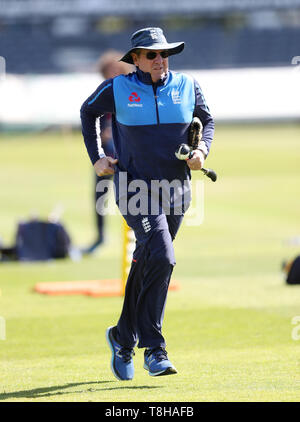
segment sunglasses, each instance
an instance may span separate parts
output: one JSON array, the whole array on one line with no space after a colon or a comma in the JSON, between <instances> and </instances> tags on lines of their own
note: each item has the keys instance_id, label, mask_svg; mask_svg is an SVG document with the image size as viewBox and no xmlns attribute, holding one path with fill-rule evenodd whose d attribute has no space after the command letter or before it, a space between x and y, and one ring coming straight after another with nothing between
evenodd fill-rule
<instances>
[{"instance_id":1,"label":"sunglasses","mask_svg":"<svg viewBox=\"0 0 300 422\"><path fill-rule=\"evenodd\" d=\"M160 53L160 56L164 59L168 57L169 56L169 52L166 50L164 51L163 51L159 53L153 52L155 51L150 51L146 53L146 57L148 60L152 60L156 58L158 53L159 55Z\"/></svg>"}]
</instances>

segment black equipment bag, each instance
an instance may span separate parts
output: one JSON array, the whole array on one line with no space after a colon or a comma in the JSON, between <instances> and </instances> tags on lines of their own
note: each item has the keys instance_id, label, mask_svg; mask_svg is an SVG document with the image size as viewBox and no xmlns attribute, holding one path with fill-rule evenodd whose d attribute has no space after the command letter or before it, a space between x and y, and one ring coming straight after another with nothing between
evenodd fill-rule
<instances>
[{"instance_id":1,"label":"black equipment bag","mask_svg":"<svg viewBox=\"0 0 300 422\"><path fill-rule=\"evenodd\" d=\"M71 243L70 237L63 225L58 222L54 223L46 221L32 220L27 222L19 223L17 230L15 250L16 250L16 259L23 261L40 261L61 258L65 258L68 254Z\"/></svg>"}]
</instances>

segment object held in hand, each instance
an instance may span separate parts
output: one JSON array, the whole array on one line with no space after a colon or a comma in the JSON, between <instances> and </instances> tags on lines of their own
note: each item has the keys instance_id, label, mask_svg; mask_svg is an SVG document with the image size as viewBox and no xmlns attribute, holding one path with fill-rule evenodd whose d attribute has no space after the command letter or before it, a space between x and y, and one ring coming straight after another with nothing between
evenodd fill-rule
<instances>
[{"instance_id":1,"label":"object held in hand","mask_svg":"<svg viewBox=\"0 0 300 422\"><path fill-rule=\"evenodd\" d=\"M175 153L176 157L181 160L186 160L192 158L193 154L193 150L197 149L201 150L201 145L203 126L201 121L198 117L194 117L190 125L188 137L188 144L181 144L178 148ZM212 169L208 169L201 167L201 171L214 182L217 180L217 175Z\"/></svg>"},{"instance_id":2,"label":"object held in hand","mask_svg":"<svg viewBox=\"0 0 300 422\"><path fill-rule=\"evenodd\" d=\"M183 143L182 145L181 143L175 152L175 156L180 160L187 160L191 158L193 154L191 149L189 146L189 145Z\"/></svg>"},{"instance_id":3,"label":"object held in hand","mask_svg":"<svg viewBox=\"0 0 300 422\"><path fill-rule=\"evenodd\" d=\"M193 155L193 151L190 147L189 145L182 143L184 144L180 144L178 148L176 149L175 154L176 158L180 160L186 160L191 159ZM202 167L201 170L202 172L214 182L217 180L217 175L214 170Z\"/></svg>"},{"instance_id":4,"label":"object held in hand","mask_svg":"<svg viewBox=\"0 0 300 422\"><path fill-rule=\"evenodd\" d=\"M198 117L194 117L191 122L189 130L188 143L192 150L194 150L198 148L202 139L202 136L203 126L199 118Z\"/></svg>"}]
</instances>

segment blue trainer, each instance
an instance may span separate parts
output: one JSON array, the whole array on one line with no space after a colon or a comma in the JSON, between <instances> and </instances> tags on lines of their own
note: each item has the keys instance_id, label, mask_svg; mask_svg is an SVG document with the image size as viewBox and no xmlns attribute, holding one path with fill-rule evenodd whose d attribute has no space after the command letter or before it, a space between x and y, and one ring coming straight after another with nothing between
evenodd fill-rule
<instances>
[{"instance_id":1,"label":"blue trainer","mask_svg":"<svg viewBox=\"0 0 300 422\"><path fill-rule=\"evenodd\" d=\"M167 353L164 348L159 347L152 349L146 349L144 353L144 369L148 370L150 376L158 376L176 374L177 372L176 368L172 364L168 359Z\"/></svg>"},{"instance_id":2,"label":"blue trainer","mask_svg":"<svg viewBox=\"0 0 300 422\"><path fill-rule=\"evenodd\" d=\"M112 353L111 364L111 369L113 373L118 380L131 380L134 375L134 368L132 356L135 354L132 348L123 347L119 344L118 344L113 335L113 329L116 327L109 327L106 331L106 338Z\"/></svg>"}]
</instances>

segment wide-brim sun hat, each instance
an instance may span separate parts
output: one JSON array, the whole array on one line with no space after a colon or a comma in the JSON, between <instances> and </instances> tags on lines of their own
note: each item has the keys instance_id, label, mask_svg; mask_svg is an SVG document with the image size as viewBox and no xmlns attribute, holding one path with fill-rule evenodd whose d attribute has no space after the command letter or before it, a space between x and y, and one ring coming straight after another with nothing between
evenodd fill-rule
<instances>
[{"instance_id":1,"label":"wide-brim sun hat","mask_svg":"<svg viewBox=\"0 0 300 422\"><path fill-rule=\"evenodd\" d=\"M131 42L132 48L119 60L130 64L134 64L131 54L135 49L141 48L149 50L168 50L169 55L173 55L178 54L184 49L184 42L168 43L165 37L161 28L150 27L141 29L133 33L131 37Z\"/></svg>"}]
</instances>

